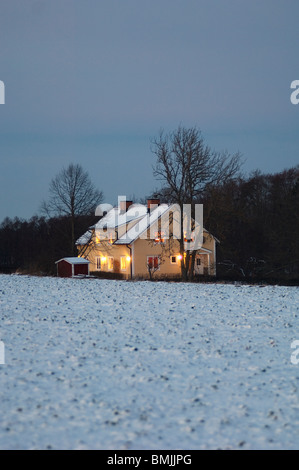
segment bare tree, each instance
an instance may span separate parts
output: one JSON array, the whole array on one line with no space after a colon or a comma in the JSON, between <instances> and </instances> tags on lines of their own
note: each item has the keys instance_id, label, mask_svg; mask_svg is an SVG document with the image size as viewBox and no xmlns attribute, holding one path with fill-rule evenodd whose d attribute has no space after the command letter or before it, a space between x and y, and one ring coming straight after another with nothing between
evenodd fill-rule
<instances>
[{"instance_id":1,"label":"bare tree","mask_svg":"<svg viewBox=\"0 0 299 470\"><path fill-rule=\"evenodd\" d=\"M82 166L78 164L70 164L68 167L63 169L51 180L49 188L49 200L42 203L42 211L49 216L55 215L60 217L65 216L70 218L71 228L71 250L74 255L75 252L75 226L76 218L80 216L93 215L97 205L101 203L103 199L103 193L94 187L87 172L83 170Z\"/></svg>"},{"instance_id":2,"label":"bare tree","mask_svg":"<svg viewBox=\"0 0 299 470\"><path fill-rule=\"evenodd\" d=\"M176 130L167 134L162 130L157 138L152 140L152 151L157 157L156 164L153 169L154 175L163 185L160 194L169 201L177 203L181 207L185 204L193 204L201 199L209 185L216 185L220 184L224 181L234 177L239 172L241 164L241 156L239 152L231 155L227 152L218 152L214 151L205 143L200 130L194 127L190 128L186 128L179 126ZM196 252L191 254L190 252L184 253L184 245L183 222L181 219L180 251L182 256L181 265L182 276L185 281L193 271Z\"/></svg>"},{"instance_id":3,"label":"bare tree","mask_svg":"<svg viewBox=\"0 0 299 470\"><path fill-rule=\"evenodd\" d=\"M146 265L149 275L150 280L153 280L153 276L156 271L158 271L163 261L162 256L160 255L156 255L158 256L148 257Z\"/></svg>"}]
</instances>

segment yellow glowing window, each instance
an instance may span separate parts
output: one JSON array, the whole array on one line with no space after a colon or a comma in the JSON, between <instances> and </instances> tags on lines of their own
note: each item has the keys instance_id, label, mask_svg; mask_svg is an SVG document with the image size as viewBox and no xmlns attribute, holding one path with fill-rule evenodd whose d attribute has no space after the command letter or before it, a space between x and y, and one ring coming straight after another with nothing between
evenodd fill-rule
<instances>
[{"instance_id":1,"label":"yellow glowing window","mask_svg":"<svg viewBox=\"0 0 299 470\"><path fill-rule=\"evenodd\" d=\"M102 258L98 257L96 259L96 268L97 270L101 270L101 259Z\"/></svg>"},{"instance_id":2,"label":"yellow glowing window","mask_svg":"<svg viewBox=\"0 0 299 470\"><path fill-rule=\"evenodd\" d=\"M126 270L126 258L125 256L121 256L120 259L120 264L121 270Z\"/></svg>"},{"instance_id":3,"label":"yellow glowing window","mask_svg":"<svg viewBox=\"0 0 299 470\"><path fill-rule=\"evenodd\" d=\"M188 235L186 231L184 231L184 242L188 242L190 243L194 241L194 233L189 233ZM186 237L189 236L189 238Z\"/></svg>"},{"instance_id":4,"label":"yellow glowing window","mask_svg":"<svg viewBox=\"0 0 299 470\"><path fill-rule=\"evenodd\" d=\"M155 232L155 243L164 243L165 239L165 232L161 231L163 232L158 231L160 232Z\"/></svg>"}]
</instances>

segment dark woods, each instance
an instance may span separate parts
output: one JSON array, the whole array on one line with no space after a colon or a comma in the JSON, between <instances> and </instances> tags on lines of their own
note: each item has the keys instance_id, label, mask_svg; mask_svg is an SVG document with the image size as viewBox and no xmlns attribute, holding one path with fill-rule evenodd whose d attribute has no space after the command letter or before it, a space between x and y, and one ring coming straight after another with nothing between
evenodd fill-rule
<instances>
[{"instance_id":1,"label":"dark woods","mask_svg":"<svg viewBox=\"0 0 299 470\"><path fill-rule=\"evenodd\" d=\"M267 282L298 283L299 277L299 166L276 174L267 175L256 172L249 177L230 180L220 185L206 187L204 197L197 201L204 204L204 227L220 240L217 248L217 279L222 280L236 280L254 282ZM55 261L65 256L73 256L72 247L70 243L72 226L70 218L66 216L52 218L34 217L28 221L17 219L5 219L0 226L0 272L23 272L52 275L56 273ZM93 216L77 216L75 239L83 234L98 219Z\"/></svg>"},{"instance_id":2,"label":"dark woods","mask_svg":"<svg viewBox=\"0 0 299 470\"><path fill-rule=\"evenodd\" d=\"M218 277L222 279L275 282L280 281L294 283L298 283L299 277L299 245L298 241L299 229L299 166L273 175L267 175L256 172L247 179L239 179L228 182L219 187L210 187L204 197L204 221L206 228L220 240L217 251L217 269Z\"/></svg>"},{"instance_id":3,"label":"dark woods","mask_svg":"<svg viewBox=\"0 0 299 470\"><path fill-rule=\"evenodd\" d=\"M72 220L68 216L48 218L34 216L28 221L17 219L5 219L0 226L0 272L5 273L18 272L33 274L45 274L52 275L56 273L56 268L55 261L66 256L73 256L73 248L70 242L72 238ZM86 230L86 228L95 223L99 219L93 216L79 216L76 218L75 231L75 238L79 238Z\"/></svg>"}]
</instances>

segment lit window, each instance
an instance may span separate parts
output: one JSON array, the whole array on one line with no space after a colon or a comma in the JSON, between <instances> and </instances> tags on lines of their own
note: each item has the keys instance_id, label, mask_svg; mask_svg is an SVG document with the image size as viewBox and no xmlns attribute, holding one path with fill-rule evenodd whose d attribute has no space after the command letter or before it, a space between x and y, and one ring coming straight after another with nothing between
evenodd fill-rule
<instances>
[{"instance_id":1,"label":"lit window","mask_svg":"<svg viewBox=\"0 0 299 470\"><path fill-rule=\"evenodd\" d=\"M165 242L165 233L163 230L162 232L158 231L160 232L155 232L155 238L154 240L156 244L161 244Z\"/></svg>"},{"instance_id":2,"label":"lit window","mask_svg":"<svg viewBox=\"0 0 299 470\"><path fill-rule=\"evenodd\" d=\"M121 270L126 270L126 258L125 256L121 256L120 259L120 264Z\"/></svg>"},{"instance_id":3,"label":"lit window","mask_svg":"<svg viewBox=\"0 0 299 470\"><path fill-rule=\"evenodd\" d=\"M108 270L112 270L111 271L113 270L114 262L114 258L112 257L108 257Z\"/></svg>"},{"instance_id":4,"label":"lit window","mask_svg":"<svg viewBox=\"0 0 299 470\"><path fill-rule=\"evenodd\" d=\"M101 257L96 257L96 270L101 270Z\"/></svg>"},{"instance_id":5,"label":"lit window","mask_svg":"<svg viewBox=\"0 0 299 470\"><path fill-rule=\"evenodd\" d=\"M189 234L190 238L187 238L187 233L188 232L184 231L184 242L188 242L189 243L194 242L194 233L190 233L192 234L189 233Z\"/></svg>"}]
</instances>

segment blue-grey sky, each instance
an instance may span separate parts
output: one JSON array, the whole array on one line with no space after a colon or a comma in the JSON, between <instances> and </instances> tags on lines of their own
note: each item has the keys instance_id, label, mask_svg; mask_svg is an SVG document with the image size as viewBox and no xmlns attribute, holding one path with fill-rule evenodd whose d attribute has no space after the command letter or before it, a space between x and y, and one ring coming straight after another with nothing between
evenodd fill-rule
<instances>
[{"instance_id":1,"label":"blue-grey sky","mask_svg":"<svg viewBox=\"0 0 299 470\"><path fill-rule=\"evenodd\" d=\"M116 204L118 194L137 198L147 196L159 184L153 179L152 169L155 159L150 149L150 139L156 136L161 128L172 131L179 125L200 127L207 144L217 150L240 151L246 160L243 170L249 172L257 168L264 172L275 172L299 164L299 105L290 104L291 82L299 79L299 4L298 0L49 0L0 0L0 79L5 83L5 104L0 106L0 221L6 216L28 218L38 212L41 201L47 198L49 182L60 170L71 162L81 164L89 173L93 182L105 193L105 202Z\"/></svg>"}]
</instances>

